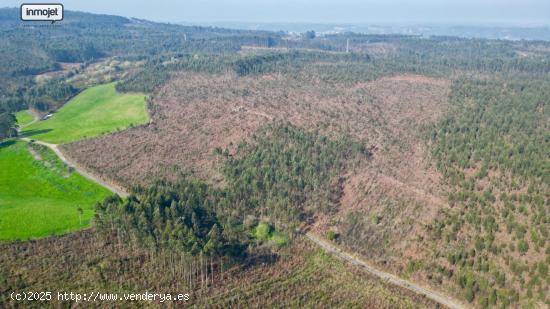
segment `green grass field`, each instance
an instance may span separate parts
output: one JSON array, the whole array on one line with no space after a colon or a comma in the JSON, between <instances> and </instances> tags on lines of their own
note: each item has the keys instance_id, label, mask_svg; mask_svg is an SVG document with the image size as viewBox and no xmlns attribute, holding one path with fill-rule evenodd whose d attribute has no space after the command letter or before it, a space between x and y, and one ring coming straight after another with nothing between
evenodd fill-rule
<instances>
[{"instance_id":1,"label":"green grass field","mask_svg":"<svg viewBox=\"0 0 550 309\"><path fill-rule=\"evenodd\" d=\"M146 97L141 94L128 94L118 93L115 89L115 83L110 83L89 88L78 95L57 111L50 119L32 124L24 128L23 135L30 138L58 144L76 141L127 128L132 125L144 124L149 118L146 106Z\"/></svg>"},{"instance_id":2,"label":"green grass field","mask_svg":"<svg viewBox=\"0 0 550 309\"><path fill-rule=\"evenodd\" d=\"M1 190L0 199L0 240L30 239L68 232L88 227L93 216L95 203L102 200L111 193L106 189L69 170L57 157L54 153L44 146L32 145L33 153L30 152L30 145L21 141L7 141L0 145L0 186ZM81 215L78 208L83 210Z\"/></svg>"},{"instance_id":3,"label":"green grass field","mask_svg":"<svg viewBox=\"0 0 550 309\"><path fill-rule=\"evenodd\" d=\"M21 126L24 126L30 123L34 120L34 117L26 110L18 112L16 114L17 123Z\"/></svg>"}]
</instances>

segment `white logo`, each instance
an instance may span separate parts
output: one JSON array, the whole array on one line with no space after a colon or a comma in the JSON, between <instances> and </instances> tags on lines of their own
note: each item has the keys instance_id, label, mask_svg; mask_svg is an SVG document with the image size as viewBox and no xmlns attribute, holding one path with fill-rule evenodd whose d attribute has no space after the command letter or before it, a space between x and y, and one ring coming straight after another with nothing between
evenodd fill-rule
<instances>
[{"instance_id":1,"label":"white logo","mask_svg":"<svg viewBox=\"0 0 550 309\"><path fill-rule=\"evenodd\" d=\"M34 3L32 4L22 4L20 16L22 21L51 21L52 23L63 20L63 5L58 3L57 4L49 3Z\"/></svg>"}]
</instances>

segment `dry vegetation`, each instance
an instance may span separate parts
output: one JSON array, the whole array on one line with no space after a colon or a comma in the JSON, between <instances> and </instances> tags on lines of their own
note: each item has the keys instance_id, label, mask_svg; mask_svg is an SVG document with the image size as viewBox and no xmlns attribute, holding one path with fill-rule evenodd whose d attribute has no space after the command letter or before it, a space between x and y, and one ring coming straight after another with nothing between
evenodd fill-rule
<instances>
[{"instance_id":1,"label":"dry vegetation","mask_svg":"<svg viewBox=\"0 0 550 309\"><path fill-rule=\"evenodd\" d=\"M169 180L156 185L140 199L112 200L98 207L98 214L114 214L138 236L134 245L118 246L91 232L0 246L0 298L7 290L44 287L63 288L116 287L120 289L183 288L183 282L201 297L199 306L237 307L243 303L264 306L316 307L320 305L383 307L408 306L407 300L386 297L387 289L378 290L299 241L273 254L276 248L264 248L270 260L239 260L241 267L219 272L221 264L211 262L215 269L203 269L203 254L219 253L227 240L237 240L257 259L262 250L257 227L267 226L271 236L293 233L310 229L349 250L367 257L373 264L467 301L473 306L549 306L550 264L549 230L550 180L548 120L550 45L543 42L404 36L357 35L350 33L320 36L222 30L159 24L102 16L90 32L58 26L63 45L37 45L35 50L24 48L30 41L5 38L7 58L0 62L4 113L5 137L13 133L10 113L29 108L42 115L58 108L82 88L117 80L117 91L151 93L147 101L152 121L123 131L61 146L68 156L87 169L127 187L154 184L159 177ZM210 220L186 222L185 234L179 214L190 205L216 209L225 240ZM166 254L159 246L158 256L133 246L157 244L158 240L174 242L192 250ZM51 34L36 29L28 39L39 42ZM62 71L45 73L59 68L58 60L82 63L79 68L61 64ZM355 161L345 145L364 156ZM112 232L121 228L110 216ZM172 205L180 190L185 198ZM102 221L98 219L94 227L101 231ZM165 202L170 201L170 213L165 212ZM159 184L175 191L153 188Z\"/></svg>"},{"instance_id":2,"label":"dry vegetation","mask_svg":"<svg viewBox=\"0 0 550 309\"><path fill-rule=\"evenodd\" d=\"M281 75L267 75L259 77L237 77L231 74L224 75L188 74L180 74L156 93L150 103L152 120L150 124L93 140L78 142L67 146L70 155L90 168L99 170L125 184L146 183L158 176L173 178L180 172L192 171L202 178L215 181L220 179L212 152L217 147L224 148L238 143L267 122L275 120L287 120L295 125L308 128L319 128L321 132L330 135L349 133L361 139L366 139L379 157L399 162L403 156L416 155L407 145L412 143L413 133L405 128L411 124L436 119L441 113L447 93L447 85L445 81L413 76L381 79L371 83L360 83L353 87L333 82L297 79ZM406 177L412 177L416 174L412 172Z\"/></svg>"},{"instance_id":3,"label":"dry vegetation","mask_svg":"<svg viewBox=\"0 0 550 309\"><path fill-rule=\"evenodd\" d=\"M338 307L391 308L435 307L434 303L425 298L384 283L366 274L358 268L347 266L342 262L314 249L308 244L298 241L290 248L286 249L280 254L280 258L272 265L268 264L232 273L236 276L213 289L217 292L207 295L213 295L201 299L199 306L218 307L238 306L243 303L248 307L302 308L307 307L331 308Z\"/></svg>"},{"instance_id":4,"label":"dry vegetation","mask_svg":"<svg viewBox=\"0 0 550 309\"><path fill-rule=\"evenodd\" d=\"M118 244L116 241L106 242L93 231L88 230L64 236L47 238L42 240L0 245L0 249L7 254L0 255L0 306L6 308L17 305L4 297L14 290L42 291L47 290L86 293L93 291L103 293L141 293L145 291L167 293L190 293L190 301L184 304L164 303L168 308L186 306L213 308L242 307L256 308L275 307L319 307L348 306L372 308L400 308L435 307L434 303L424 298L384 283L367 275L353 266L348 266L300 240L296 240L292 246L283 248L277 255L269 254L252 256L243 263L235 266L216 259L211 266L209 258L194 258L178 252L153 252ZM25 302L28 307L41 307L45 303L35 302ZM160 304L128 303L129 306L156 306ZM107 301L93 305L108 308L114 304ZM208 274L204 276L200 265L207 265ZM50 305L57 306L64 305L54 300Z\"/></svg>"},{"instance_id":5,"label":"dry vegetation","mask_svg":"<svg viewBox=\"0 0 550 309\"><path fill-rule=\"evenodd\" d=\"M337 231L340 235L340 241L345 245L387 268L401 272L411 258L417 258L425 253L416 240L424 234L423 224L431 222L436 215L438 209L448 207L444 197L445 187L441 184L439 174L430 166L429 152L420 135L420 129L425 125L436 122L444 113L448 107L449 81L409 75L383 78L357 87L374 95L377 104L373 105L370 115L361 118L371 117L375 123L366 130L367 139L371 144L373 154L372 159L367 165L356 169L347 175L338 215L322 220L322 224L316 227L321 231L328 229ZM375 135L369 132L380 132Z\"/></svg>"},{"instance_id":6,"label":"dry vegetation","mask_svg":"<svg viewBox=\"0 0 550 309\"><path fill-rule=\"evenodd\" d=\"M80 68L82 64L80 63L60 63L60 67L59 70L56 70L47 72L40 74L35 75L35 80L37 83L41 83L46 81L54 77L60 77L64 76L68 74L72 71L74 72Z\"/></svg>"},{"instance_id":7,"label":"dry vegetation","mask_svg":"<svg viewBox=\"0 0 550 309\"><path fill-rule=\"evenodd\" d=\"M123 78L129 74L129 73L143 65L143 61L134 61L120 60L113 58L105 58L100 61L84 64L77 68L71 68L70 74L67 77L67 82L81 88L85 88L100 84L110 83L111 82Z\"/></svg>"}]
</instances>

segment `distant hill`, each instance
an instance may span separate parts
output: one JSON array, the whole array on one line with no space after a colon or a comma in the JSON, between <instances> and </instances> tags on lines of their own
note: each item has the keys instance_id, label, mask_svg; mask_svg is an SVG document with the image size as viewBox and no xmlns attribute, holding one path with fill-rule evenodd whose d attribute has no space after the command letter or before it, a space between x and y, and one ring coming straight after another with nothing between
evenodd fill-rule
<instances>
[{"instance_id":1,"label":"distant hill","mask_svg":"<svg viewBox=\"0 0 550 309\"><path fill-rule=\"evenodd\" d=\"M233 29L262 30L292 32L300 33L306 31L313 30L321 34L330 34L352 32L366 34L399 34L423 36L452 36L468 38L504 39L507 40L539 40L550 41L550 26L499 26L477 25L434 25L412 24L407 25L383 24L334 24L312 23L266 23L244 22L214 22L204 24L208 25ZM182 22L183 25L192 25L192 23L188 23Z\"/></svg>"},{"instance_id":2,"label":"distant hill","mask_svg":"<svg viewBox=\"0 0 550 309\"><path fill-rule=\"evenodd\" d=\"M255 45L258 41L265 42L270 34L264 31L237 31L218 28L165 24L110 15L105 15L71 11L65 11L65 20L52 24L45 22L24 22L20 20L18 8L1 8L0 13L0 46L2 46L2 55L0 62L0 112L25 109L28 101L25 96L35 97L37 93L29 93L29 88L34 87L33 76L46 72L57 70L65 63L82 63L91 62L106 57L124 57L131 60L153 58L160 55L205 53L212 54L237 53L242 45Z\"/></svg>"}]
</instances>

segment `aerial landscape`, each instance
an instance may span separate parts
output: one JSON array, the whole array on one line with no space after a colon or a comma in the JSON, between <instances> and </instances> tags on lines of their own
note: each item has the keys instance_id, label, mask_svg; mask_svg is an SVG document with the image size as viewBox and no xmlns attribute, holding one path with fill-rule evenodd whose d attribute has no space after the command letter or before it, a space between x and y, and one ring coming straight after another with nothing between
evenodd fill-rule
<instances>
[{"instance_id":1,"label":"aerial landscape","mask_svg":"<svg viewBox=\"0 0 550 309\"><path fill-rule=\"evenodd\" d=\"M12 2L0 11L0 308L157 308L550 308L550 25L520 26L450 25L422 26L419 20L409 26L327 21L276 22L266 17L265 23L250 21L228 8L225 14L194 20L188 16L141 15L139 9L123 15L117 9L133 7L127 0L111 7L103 0L95 6L69 1L63 4L35 4L49 14L38 21L22 3ZM522 12L550 22L550 4L529 0ZM328 1L304 16L326 10ZM63 10L62 18L54 19L58 8ZM187 15L201 5L190 4ZM249 10L260 10L247 2Z\"/></svg>"}]
</instances>

